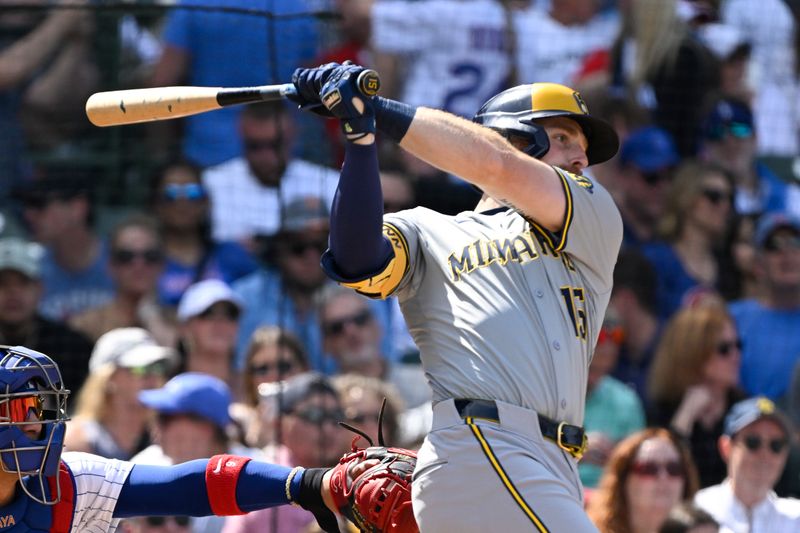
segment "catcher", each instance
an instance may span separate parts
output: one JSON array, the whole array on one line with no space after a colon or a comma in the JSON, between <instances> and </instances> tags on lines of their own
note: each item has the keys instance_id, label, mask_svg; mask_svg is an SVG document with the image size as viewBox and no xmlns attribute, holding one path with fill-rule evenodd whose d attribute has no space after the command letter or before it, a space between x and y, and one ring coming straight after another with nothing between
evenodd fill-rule
<instances>
[{"instance_id":1,"label":"catcher","mask_svg":"<svg viewBox=\"0 0 800 533\"><path fill-rule=\"evenodd\" d=\"M286 504L297 504L313 513L323 530L333 533L339 532L335 513L341 513L353 520L363 531L416 532L410 503L410 479L415 463L414 452L380 446L360 450L355 447L332 469L289 468L232 455L220 455L167 467L136 464L78 452L62 453L66 424L66 403L69 391L64 389L59 367L49 356L23 347L0 346L0 529L23 533L113 532L122 517L168 515L198 516L242 514L253 510Z\"/></svg>"}]
</instances>

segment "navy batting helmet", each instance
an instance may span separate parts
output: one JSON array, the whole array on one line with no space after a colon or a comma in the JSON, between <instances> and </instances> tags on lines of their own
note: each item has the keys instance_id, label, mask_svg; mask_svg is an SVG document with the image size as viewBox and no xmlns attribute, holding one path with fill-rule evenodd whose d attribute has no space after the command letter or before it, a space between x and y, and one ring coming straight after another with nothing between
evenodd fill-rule
<instances>
[{"instance_id":1,"label":"navy batting helmet","mask_svg":"<svg viewBox=\"0 0 800 533\"><path fill-rule=\"evenodd\" d=\"M59 492L47 496L47 477L57 476L60 462L66 428L66 400L70 392L64 389L60 372L55 362L47 355L19 346L0 346L0 460L4 471L34 478L33 490L41 496L32 495L26 483L20 484L24 491L34 500L47 505L56 504L60 496ZM29 429L32 425L40 428L36 435L30 435Z\"/></svg>"},{"instance_id":2,"label":"navy batting helmet","mask_svg":"<svg viewBox=\"0 0 800 533\"><path fill-rule=\"evenodd\" d=\"M533 157L540 158L546 154L550 146L546 131L534 121L541 118L563 116L576 121L581 127L588 141L587 157L590 165L601 163L608 160L615 155L619 147L619 138L611 125L602 120L588 114L588 108L578 92L563 85L552 83L534 83L510 88L489 99L473 117L473 121L495 130L504 135L514 135L528 139L531 143L523 150Z\"/></svg>"}]
</instances>

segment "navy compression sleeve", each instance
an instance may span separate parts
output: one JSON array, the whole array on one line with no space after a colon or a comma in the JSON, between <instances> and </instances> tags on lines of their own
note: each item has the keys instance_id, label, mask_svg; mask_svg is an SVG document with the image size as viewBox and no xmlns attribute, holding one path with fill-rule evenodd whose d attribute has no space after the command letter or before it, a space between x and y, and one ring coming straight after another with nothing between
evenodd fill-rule
<instances>
[{"instance_id":1,"label":"navy compression sleeve","mask_svg":"<svg viewBox=\"0 0 800 533\"><path fill-rule=\"evenodd\" d=\"M338 186L332 203L330 231L330 251L340 275L350 279L363 278L380 271L390 260L393 253L390 243L383 237L382 230L383 202L379 174L376 145L359 145L347 142L345 157Z\"/></svg>"},{"instance_id":2,"label":"navy compression sleeve","mask_svg":"<svg viewBox=\"0 0 800 533\"><path fill-rule=\"evenodd\" d=\"M123 486L114 513L114 517L125 517L159 515L207 516L213 514L208 497L205 478L208 458L169 466L135 465ZM241 510L245 512L289 503L285 493L285 484L291 468L257 461L249 461L244 467L236 486L236 503ZM291 489L293 495L297 493L302 475L293 477Z\"/></svg>"}]
</instances>

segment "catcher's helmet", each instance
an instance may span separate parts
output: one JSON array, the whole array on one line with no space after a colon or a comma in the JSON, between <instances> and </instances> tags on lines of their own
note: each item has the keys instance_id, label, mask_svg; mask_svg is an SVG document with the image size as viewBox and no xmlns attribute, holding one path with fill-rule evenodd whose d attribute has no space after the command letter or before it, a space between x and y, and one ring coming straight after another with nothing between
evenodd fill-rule
<instances>
[{"instance_id":1,"label":"catcher's helmet","mask_svg":"<svg viewBox=\"0 0 800 533\"><path fill-rule=\"evenodd\" d=\"M7 472L14 473L22 480L23 476L32 476L34 484L32 488L40 497L29 492L28 483L19 483L24 491L34 500L47 505L54 505L60 498L60 489L48 497L46 477L57 476L66 428L66 400L70 392L64 389L60 372L55 362L47 355L19 346L0 346L0 456L2 469ZM38 435L31 437L25 430L33 424L40 425L41 429ZM35 419L29 418L31 409L36 414Z\"/></svg>"},{"instance_id":2,"label":"catcher's helmet","mask_svg":"<svg viewBox=\"0 0 800 533\"><path fill-rule=\"evenodd\" d=\"M568 87L553 83L534 83L514 87L506 90L489 99L473 117L473 121L495 130L504 135L510 134L528 139L531 143L524 151L533 157L539 158L545 155L549 149L549 141L544 129L535 123L536 119L550 117L563 116L575 120L581 127L588 141L587 157L590 165L606 161L615 155L619 146L619 139L614 129L604 121L588 114L588 108L578 92Z\"/></svg>"}]
</instances>

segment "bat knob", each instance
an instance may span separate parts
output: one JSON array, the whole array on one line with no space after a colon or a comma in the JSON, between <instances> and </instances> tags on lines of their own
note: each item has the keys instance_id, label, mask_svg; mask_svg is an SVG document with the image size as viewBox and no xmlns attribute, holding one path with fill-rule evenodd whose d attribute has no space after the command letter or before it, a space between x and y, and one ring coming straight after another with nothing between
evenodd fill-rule
<instances>
[{"instance_id":1,"label":"bat knob","mask_svg":"<svg viewBox=\"0 0 800 533\"><path fill-rule=\"evenodd\" d=\"M360 91L364 96L371 97L377 95L380 89L380 78L377 72L371 69L366 69L359 74L357 78L357 85Z\"/></svg>"}]
</instances>

